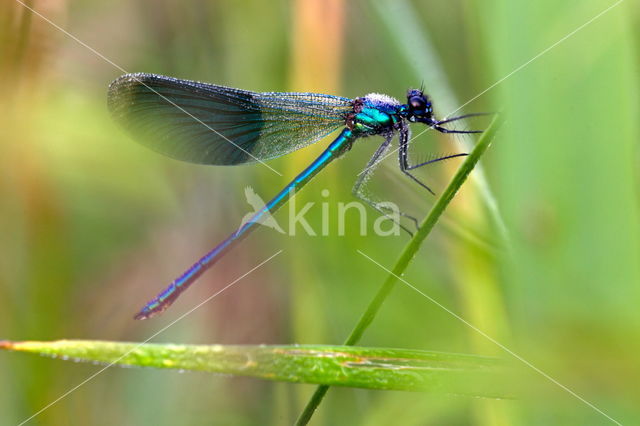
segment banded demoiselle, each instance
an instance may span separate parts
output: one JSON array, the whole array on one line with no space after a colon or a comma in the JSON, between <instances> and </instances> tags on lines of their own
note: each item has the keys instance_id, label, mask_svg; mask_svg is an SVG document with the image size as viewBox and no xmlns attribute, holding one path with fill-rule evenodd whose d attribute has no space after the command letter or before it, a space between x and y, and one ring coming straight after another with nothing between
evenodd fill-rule
<instances>
[{"instance_id":1,"label":"banded demoiselle","mask_svg":"<svg viewBox=\"0 0 640 426\"><path fill-rule=\"evenodd\" d=\"M410 136L409 123L422 123L442 133L475 133L479 132L447 129L443 124L480 114L469 114L439 121L435 119L431 101L420 89L408 90L406 105L387 95L375 93L353 99L314 93L286 93L272 92L260 93L152 74L138 73L122 75L109 86L108 105L113 116L139 141L162 154L187 162L216 165L232 165L260 162L284 155L316 142L339 128L341 132L317 158L249 220L203 257L142 308L135 318L146 319L167 309L194 281L252 231L266 213L272 213L288 201L291 196L328 164L348 151L357 139L379 134L384 139L355 183L352 193L383 214L387 213L382 206L369 198L362 191L364 183L389 147L395 135L399 135L399 161L401 172L432 193L431 189L410 172L429 163L467 154L456 154L413 165L409 164L408 151Z\"/></svg>"}]
</instances>

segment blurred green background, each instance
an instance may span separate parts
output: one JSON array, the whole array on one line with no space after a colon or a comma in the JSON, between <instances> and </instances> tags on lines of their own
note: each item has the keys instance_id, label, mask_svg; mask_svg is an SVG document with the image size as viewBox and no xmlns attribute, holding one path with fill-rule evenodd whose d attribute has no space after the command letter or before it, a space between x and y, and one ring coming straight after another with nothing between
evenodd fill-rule
<instances>
[{"instance_id":1,"label":"blurred green background","mask_svg":"<svg viewBox=\"0 0 640 426\"><path fill-rule=\"evenodd\" d=\"M281 178L261 165L229 168L191 165L157 155L135 143L111 121L106 108L106 88L122 71L12 0L0 4L0 338L17 340L77 338L142 341L280 249L282 254L158 336L154 342L252 344L306 343L337 344L343 341L383 279L385 273L356 250L390 268L408 237L360 236L357 215L350 216L345 237L338 236L335 221L330 236L285 236L263 228L217 265L165 315L146 322L133 322L132 316L142 304L232 230L250 209L243 195L248 184L266 200L320 152L330 139L269 164L285 176ZM623 424L639 423L638 400L640 333L640 248L638 151L640 7L631 1L621 3L463 108L463 112L502 110L508 121L482 162L489 191L478 172L456 199L403 278ZM51 1L26 3L124 70L150 72L261 91L316 91L352 97L379 91L403 99L406 89L424 84L440 117L450 113L615 3L611 0L525 1L489 0L448 1L299 0L287 1ZM130 425L291 424L315 387L273 383L196 373L110 368L40 414L29 425ZM610 420L557 385L538 376L521 385L531 391L519 400L491 401L456 396L332 389L311 424L407 425L612 424ZM361 344L513 357L437 306L400 283L365 336ZM99 367L3 352L0 357L0 424L18 424L97 371ZM335 218L337 202L351 202L350 188L378 141L372 138L360 141L345 159L333 164L297 196L296 205L316 201L307 218L314 228L321 229L321 202L326 202ZM371 182L380 198L393 200L415 215L423 216L435 199L396 172L396 157L390 157ZM427 133L414 141L415 155L464 151L464 140ZM439 192L458 163L454 161L419 172ZM286 207L275 216L286 225L289 211ZM376 215L369 210L369 232Z\"/></svg>"}]
</instances>

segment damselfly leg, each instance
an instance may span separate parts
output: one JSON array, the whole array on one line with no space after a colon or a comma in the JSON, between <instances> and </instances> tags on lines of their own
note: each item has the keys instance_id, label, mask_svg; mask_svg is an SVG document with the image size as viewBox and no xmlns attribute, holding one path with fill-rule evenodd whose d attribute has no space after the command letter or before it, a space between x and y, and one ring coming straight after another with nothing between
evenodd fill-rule
<instances>
[{"instance_id":1,"label":"damselfly leg","mask_svg":"<svg viewBox=\"0 0 640 426\"><path fill-rule=\"evenodd\" d=\"M391 215L394 211L382 202L376 201L369 196L364 190L367 182L372 175L375 169L390 146L394 136L392 132L384 136L385 140L377 149L367 164L365 168L359 175L352 189L352 193L355 197L369 205L377 211L392 220L405 231L410 235L414 233L411 231ZM408 219L414 222L417 230L418 224L417 219L403 212L395 212Z\"/></svg>"}]
</instances>

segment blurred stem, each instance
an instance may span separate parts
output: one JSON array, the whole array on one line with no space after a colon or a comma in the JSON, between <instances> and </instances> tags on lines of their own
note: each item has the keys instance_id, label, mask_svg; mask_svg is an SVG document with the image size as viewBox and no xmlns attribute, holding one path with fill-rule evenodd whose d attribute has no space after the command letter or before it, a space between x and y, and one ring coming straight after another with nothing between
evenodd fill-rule
<instances>
[{"instance_id":1,"label":"blurred stem","mask_svg":"<svg viewBox=\"0 0 640 426\"><path fill-rule=\"evenodd\" d=\"M294 0L291 18L291 72L289 85L292 91L313 92L335 94L339 93L344 41L345 0L329 0L320 2L316 0ZM320 302L326 298L322 291L323 287L309 278L309 269L316 267L309 264L307 258L301 258L290 267L291 281L300 284L292 287L290 314L294 340L298 342L316 342L325 340L326 332L326 322L316 320L324 315L319 309L328 304ZM313 159L316 153L311 149L297 154L287 161L289 172L296 173ZM303 405L309 396L301 388L297 393L296 407ZM324 176L329 185L336 180L336 171L331 169Z\"/></svg>"},{"instance_id":2,"label":"blurred stem","mask_svg":"<svg viewBox=\"0 0 640 426\"><path fill-rule=\"evenodd\" d=\"M450 269L451 281L457 292L458 302L463 316L487 333L504 341L510 341L510 330L504 292L500 284L497 259L490 251L480 249L475 245L449 239L443 241L447 259L454 259ZM492 27L484 26L485 21L481 19L487 7L487 3L480 1L466 2L464 15L466 32L465 43L468 47L470 61L476 62L474 76L477 88L484 88L483 82L495 80L486 52L489 47L487 40L487 34L492 32ZM490 225L491 209L487 210L482 208L483 203L480 191L466 191L460 199L455 203L451 212L457 222L466 224L484 235L496 234ZM520 423L516 405L492 401L476 399L470 401L470 421L479 426L499 426L514 425ZM468 329L468 338L473 352L481 354L493 354L500 350L485 338L473 330Z\"/></svg>"},{"instance_id":3,"label":"blurred stem","mask_svg":"<svg viewBox=\"0 0 640 426\"><path fill-rule=\"evenodd\" d=\"M15 56L14 61L17 72L21 70L22 62L25 55L29 39L32 19L32 13L26 8L20 7L21 10L17 41L15 47ZM25 5L30 8L32 5L32 0L25 0Z\"/></svg>"},{"instance_id":4,"label":"blurred stem","mask_svg":"<svg viewBox=\"0 0 640 426\"><path fill-rule=\"evenodd\" d=\"M446 71L428 34L417 18L418 14L413 5L408 0L397 0L393 2L382 0L370 0L371 5L381 23L386 29L399 54L405 57L408 65L408 69L412 70L418 81L423 81L427 91L437 102L440 114L447 116L456 112L462 113L458 110L463 103L458 100L449 83ZM482 165L476 168L472 182L479 193L504 243L509 244L508 233L494 196L487 182ZM467 151L472 148L472 139L466 135L459 135ZM459 125L465 128L465 121L461 121Z\"/></svg>"},{"instance_id":5,"label":"blurred stem","mask_svg":"<svg viewBox=\"0 0 640 426\"><path fill-rule=\"evenodd\" d=\"M446 208L476 165L492 141L500 125L500 117L496 117L478 141L475 147L458 170L456 174L429 213L422 222L418 230L404 248L390 274L378 291L359 320L344 344L348 346L355 345L372 322L384 302L397 283L398 277L402 275ZM322 385L317 388L297 421L296 425L306 425L321 402L330 386Z\"/></svg>"},{"instance_id":6,"label":"blurred stem","mask_svg":"<svg viewBox=\"0 0 640 426\"><path fill-rule=\"evenodd\" d=\"M320 2L313 0L295 0L292 19L292 66L291 85L293 90L306 92L315 91L334 93L339 88L340 72L342 61L345 8L345 0L331 0Z\"/></svg>"},{"instance_id":7,"label":"blurred stem","mask_svg":"<svg viewBox=\"0 0 640 426\"><path fill-rule=\"evenodd\" d=\"M389 2L381 0L369 0L377 16L397 51L418 79L424 81L428 92L437 101L438 111L446 116L458 111L475 93L469 95L460 102L451 86L447 73L427 27L420 22L416 6L408 0ZM444 240L448 258L454 260L455 264L451 269L452 280L457 288L460 307L465 317L495 336L508 336L505 305L498 283L491 248L487 250L470 240L458 242L456 237ZM473 229L481 235L498 235L497 245L509 249L510 244L508 232L494 197L484 175L483 168L480 164L474 173L470 188L458 197L450 212L453 236L459 236L461 229ZM471 402L475 424L500 425L513 422L513 418L499 401L475 400ZM470 61L482 61L485 43L480 33L480 22L472 19L476 8L487 8L484 2L466 2L465 7L468 21L465 28L471 32L466 42L474 46ZM470 342L477 353L491 353L494 349L476 334L470 334ZM473 77L478 78L477 70L486 70L486 66L475 67ZM471 138L461 138L464 145L469 146ZM481 92L487 86L480 84L476 91ZM481 81L491 81L491 76L486 76Z\"/></svg>"}]
</instances>

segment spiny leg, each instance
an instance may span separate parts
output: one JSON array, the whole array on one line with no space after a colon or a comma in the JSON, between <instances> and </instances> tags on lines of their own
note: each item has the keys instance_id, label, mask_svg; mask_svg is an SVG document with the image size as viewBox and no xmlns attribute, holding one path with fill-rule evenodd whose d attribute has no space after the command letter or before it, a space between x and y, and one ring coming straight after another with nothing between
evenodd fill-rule
<instances>
[{"instance_id":1,"label":"spiny leg","mask_svg":"<svg viewBox=\"0 0 640 426\"><path fill-rule=\"evenodd\" d=\"M495 115L497 113L472 113L459 116L449 118L441 120L433 120L427 124L432 128L442 133L455 134L465 134L482 133L482 130L455 130L444 128L440 125L453 122L463 119L471 117L491 115Z\"/></svg>"},{"instance_id":2,"label":"spiny leg","mask_svg":"<svg viewBox=\"0 0 640 426\"><path fill-rule=\"evenodd\" d=\"M436 124L434 124L430 126L430 127L442 133L449 134L472 134L481 133L484 131L480 130L457 130L447 129L440 126Z\"/></svg>"},{"instance_id":3,"label":"spiny leg","mask_svg":"<svg viewBox=\"0 0 640 426\"><path fill-rule=\"evenodd\" d=\"M483 112L479 113L474 113L466 114L458 116L435 121L435 124L440 125L452 122L471 117L484 116L490 115L494 115L497 113L489 112Z\"/></svg>"},{"instance_id":4,"label":"spiny leg","mask_svg":"<svg viewBox=\"0 0 640 426\"><path fill-rule=\"evenodd\" d=\"M355 197L368 204L377 211L395 222L405 231L410 235L413 235L413 233L393 217L389 216L389 212L384 210L389 208L373 200L366 195L363 190L365 184L371 176L375 168L383 155L389 147L393 138L393 134L391 133L385 136L385 141L380 145L371 158L365 168L359 175L353 187L352 192ZM400 215L409 219L415 223L417 229L419 225L417 219L405 213L398 211Z\"/></svg>"},{"instance_id":5,"label":"spiny leg","mask_svg":"<svg viewBox=\"0 0 640 426\"><path fill-rule=\"evenodd\" d=\"M432 194L435 195L435 192L422 182L410 172L411 169L409 164L408 155L408 150L410 133L408 128L404 128L400 130L399 141L399 163L401 171Z\"/></svg>"},{"instance_id":6,"label":"spiny leg","mask_svg":"<svg viewBox=\"0 0 640 426\"><path fill-rule=\"evenodd\" d=\"M410 165L408 157L409 137L409 133L408 129L402 129L400 133L399 162L401 171L424 188L427 189L432 195L436 195L430 188L416 177L410 171L424 166L430 164L449 159L469 155L465 153L454 154L437 158L415 165Z\"/></svg>"},{"instance_id":7,"label":"spiny leg","mask_svg":"<svg viewBox=\"0 0 640 426\"><path fill-rule=\"evenodd\" d=\"M458 157L466 156L469 154L467 153L457 153L459 154L454 154L446 156L436 158L416 165L409 165L407 169L408 170L413 170L422 167L426 165L445 160Z\"/></svg>"}]
</instances>

